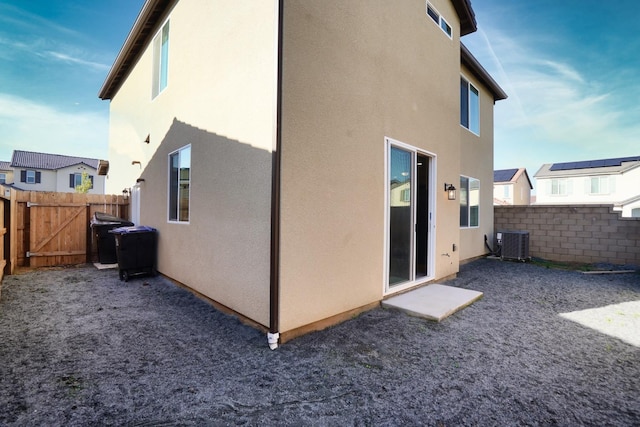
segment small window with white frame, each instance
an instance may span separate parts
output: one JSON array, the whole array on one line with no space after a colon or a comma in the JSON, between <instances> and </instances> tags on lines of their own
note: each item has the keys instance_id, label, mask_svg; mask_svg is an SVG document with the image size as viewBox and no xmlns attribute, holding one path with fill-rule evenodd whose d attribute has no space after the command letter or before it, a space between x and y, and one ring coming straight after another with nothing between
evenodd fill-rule
<instances>
[{"instance_id":1,"label":"small window with white frame","mask_svg":"<svg viewBox=\"0 0 640 427\"><path fill-rule=\"evenodd\" d=\"M464 228L479 227L479 212L480 190L480 180L471 177L461 176L460 179L460 227Z\"/></svg>"},{"instance_id":2,"label":"small window with white frame","mask_svg":"<svg viewBox=\"0 0 640 427\"><path fill-rule=\"evenodd\" d=\"M169 175L168 220L171 222L189 222L190 206L190 188L191 166L191 146L187 145L169 154Z\"/></svg>"},{"instance_id":3,"label":"small window with white frame","mask_svg":"<svg viewBox=\"0 0 640 427\"><path fill-rule=\"evenodd\" d=\"M594 195L609 194L610 192L609 177L605 176L598 176L589 178L589 182L588 193Z\"/></svg>"},{"instance_id":4,"label":"small window with white frame","mask_svg":"<svg viewBox=\"0 0 640 427\"><path fill-rule=\"evenodd\" d=\"M452 28L448 23L436 9L428 2L426 2L426 10L427 14L440 28L449 38L452 38Z\"/></svg>"},{"instance_id":5,"label":"small window with white frame","mask_svg":"<svg viewBox=\"0 0 640 427\"><path fill-rule=\"evenodd\" d=\"M477 135L480 135L480 120L479 116L480 112L479 101L479 90L468 80L461 76L460 83L460 125Z\"/></svg>"},{"instance_id":6,"label":"small window with white frame","mask_svg":"<svg viewBox=\"0 0 640 427\"><path fill-rule=\"evenodd\" d=\"M152 42L153 56L152 92L152 100L167 87L168 81L168 66L169 44L169 21L166 21L154 38Z\"/></svg>"},{"instance_id":7,"label":"small window with white frame","mask_svg":"<svg viewBox=\"0 0 640 427\"><path fill-rule=\"evenodd\" d=\"M564 196L568 195L568 180L566 179L552 179L551 181L550 190L551 188L550 194L554 196Z\"/></svg>"}]
</instances>

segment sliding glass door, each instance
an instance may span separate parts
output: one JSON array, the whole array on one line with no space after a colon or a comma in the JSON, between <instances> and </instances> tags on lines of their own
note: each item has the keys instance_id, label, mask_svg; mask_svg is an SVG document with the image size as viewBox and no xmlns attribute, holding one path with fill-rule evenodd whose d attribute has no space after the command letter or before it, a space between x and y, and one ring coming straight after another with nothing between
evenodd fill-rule
<instances>
[{"instance_id":1,"label":"sliding glass door","mask_svg":"<svg viewBox=\"0 0 640 427\"><path fill-rule=\"evenodd\" d=\"M388 141L387 198L387 237L388 244L387 255L387 289L410 283L429 275L429 225L430 221L429 198L429 182L431 158L409 147Z\"/></svg>"}]
</instances>

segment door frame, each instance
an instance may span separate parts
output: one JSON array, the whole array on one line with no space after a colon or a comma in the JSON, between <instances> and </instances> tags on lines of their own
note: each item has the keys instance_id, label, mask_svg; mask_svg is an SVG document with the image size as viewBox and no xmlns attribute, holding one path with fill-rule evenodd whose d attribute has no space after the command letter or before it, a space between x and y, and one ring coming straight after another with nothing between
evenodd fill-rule
<instances>
[{"instance_id":1,"label":"door frame","mask_svg":"<svg viewBox=\"0 0 640 427\"><path fill-rule=\"evenodd\" d=\"M384 188L384 240L383 263L384 268L383 281L383 295L390 295L416 286L435 279L435 249L436 199L435 195L437 188L435 180L437 176L436 170L437 158L436 154L385 136L384 141L384 177L385 181ZM416 219L416 185L411 185L412 215L414 230L411 241L412 250L411 261L411 280L389 287L389 274L390 212L390 151L392 146L411 152L412 158L413 177L417 177L417 155L420 154L428 158L429 162L428 179L428 207L429 211L427 229L427 275L417 278L415 273L416 251L416 233L415 229Z\"/></svg>"}]
</instances>

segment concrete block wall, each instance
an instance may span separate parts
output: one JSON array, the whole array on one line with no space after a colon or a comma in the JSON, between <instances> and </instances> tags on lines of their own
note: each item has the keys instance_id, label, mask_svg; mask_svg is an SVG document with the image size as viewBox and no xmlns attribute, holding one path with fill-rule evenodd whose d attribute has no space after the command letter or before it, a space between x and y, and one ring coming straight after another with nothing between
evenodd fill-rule
<instances>
[{"instance_id":1,"label":"concrete block wall","mask_svg":"<svg viewBox=\"0 0 640 427\"><path fill-rule=\"evenodd\" d=\"M593 263L604 262L616 264L625 264L640 265L640 218L622 218L619 212L613 211L611 205L532 205L528 206L494 206L494 223L495 231L511 231L520 230L529 232L530 256L556 261Z\"/></svg>"}]
</instances>

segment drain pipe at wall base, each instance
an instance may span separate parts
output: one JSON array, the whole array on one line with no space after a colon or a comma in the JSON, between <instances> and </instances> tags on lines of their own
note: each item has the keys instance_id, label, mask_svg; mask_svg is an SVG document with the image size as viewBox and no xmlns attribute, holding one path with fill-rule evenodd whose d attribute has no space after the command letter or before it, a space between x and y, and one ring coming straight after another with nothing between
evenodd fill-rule
<instances>
[{"instance_id":1,"label":"drain pipe at wall base","mask_svg":"<svg viewBox=\"0 0 640 427\"><path fill-rule=\"evenodd\" d=\"M277 349L279 340L280 288L279 274L280 260L280 214L281 170L282 120L282 84L283 62L283 0L278 0L276 21L278 26L275 36L277 37L276 92L275 106L276 110L275 125L275 142L272 154L272 177L271 200L271 230L270 261L270 299L269 306L270 310L269 329L267 335L268 345L271 350Z\"/></svg>"},{"instance_id":2,"label":"drain pipe at wall base","mask_svg":"<svg viewBox=\"0 0 640 427\"><path fill-rule=\"evenodd\" d=\"M269 347L272 351L278 348L279 334L278 332L274 333L268 332L267 335Z\"/></svg>"}]
</instances>

